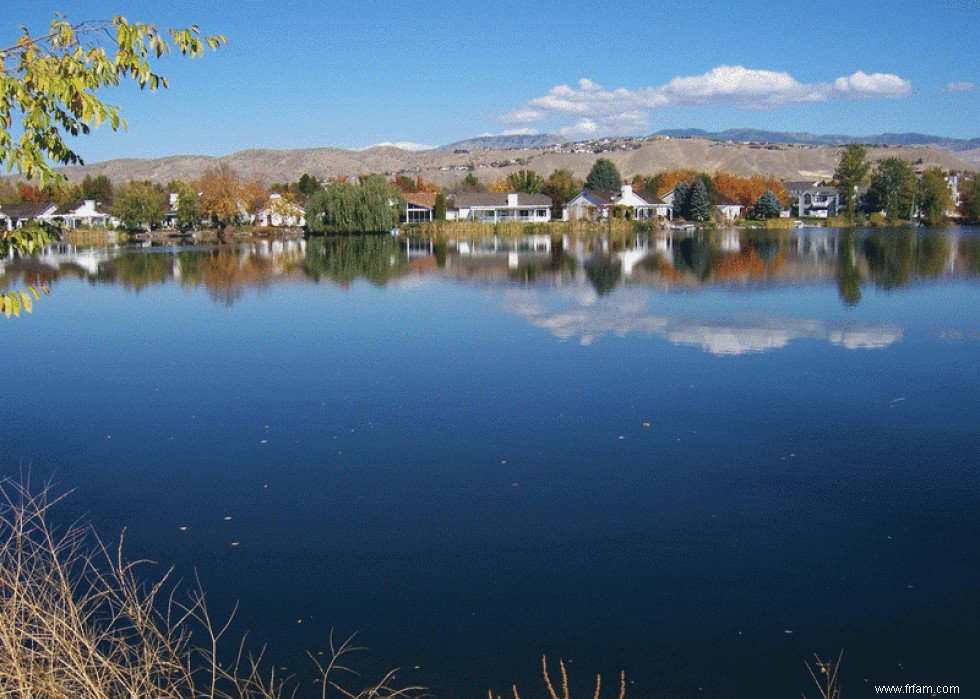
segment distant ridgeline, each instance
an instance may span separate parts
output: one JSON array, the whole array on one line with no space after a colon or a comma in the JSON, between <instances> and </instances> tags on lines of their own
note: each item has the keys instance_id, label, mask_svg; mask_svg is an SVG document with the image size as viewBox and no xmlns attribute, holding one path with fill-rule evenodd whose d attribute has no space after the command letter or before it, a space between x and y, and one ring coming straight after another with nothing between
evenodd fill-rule
<instances>
[{"instance_id":1,"label":"distant ridgeline","mask_svg":"<svg viewBox=\"0 0 980 699\"><path fill-rule=\"evenodd\" d=\"M886 146L933 146L956 152L971 150L980 148L980 138L960 139L914 133L887 133L875 135L858 136L817 134L806 132L778 132L746 128L735 128L717 132L711 132L701 129L689 128L685 129L667 129L651 134L651 136L667 136L673 138L700 138L723 141L839 146L853 143ZM437 147L434 151L473 150L495 150L544 148L570 142L557 134L535 134L527 135L485 136L468 139ZM616 141L624 137L609 137Z\"/></svg>"}]
</instances>

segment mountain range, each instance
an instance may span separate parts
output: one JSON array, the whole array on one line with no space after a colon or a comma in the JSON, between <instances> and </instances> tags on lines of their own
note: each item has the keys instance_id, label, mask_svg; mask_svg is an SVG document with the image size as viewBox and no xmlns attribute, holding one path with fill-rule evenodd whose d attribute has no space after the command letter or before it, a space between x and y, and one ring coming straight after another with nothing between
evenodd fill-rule
<instances>
[{"instance_id":1,"label":"mountain range","mask_svg":"<svg viewBox=\"0 0 980 699\"><path fill-rule=\"evenodd\" d=\"M667 129L656 132L650 137L665 136L676 138L702 138L710 140L761 143L776 143L833 146L852 144L891 146L934 146L955 152L959 152L980 149L980 138L961 139L915 133L888 133L864 136L830 135L805 132L782 132L745 128L736 128L715 132L694 128L682 129ZM541 148L566 143L567 139L555 134L481 136L433 148L437 151Z\"/></svg>"},{"instance_id":2,"label":"mountain range","mask_svg":"<svg viewBox=\"0 0 980 699\"><path fill-rule=\"evenodd\" d=\"M116 183L137 179L165 183L173 179L195 180L208 168L224 163L236 170L242 177L266 183L294 182L305 172L321 179L381 172L388 176L400 173L450 187L470 173L487 183L524 167L546 176L557 168L567 169L583 180L599 156L612 160L625 177L680 168L713 172L721 169L740 175L772 175L788 180L830 179L840 156L842 142L890 141L879 145L868 145L868 158L872 161L899 154L921 169L934 166L953 171L980 170L980 140L947 139L911 134L853 137L738 130L714 133L695 130L668 131L643 138L608 138L571 143L553 135L484 136L429 150L408 150L390 145L381 145L361 150L314 148L291 150L252 149L223 156L180 155L151 159L120 159L61 169L71 181L79 181L86 175L106 175ZM894 145L895 140L903 140L911 145Z\"/></svg>"}]
</instances>

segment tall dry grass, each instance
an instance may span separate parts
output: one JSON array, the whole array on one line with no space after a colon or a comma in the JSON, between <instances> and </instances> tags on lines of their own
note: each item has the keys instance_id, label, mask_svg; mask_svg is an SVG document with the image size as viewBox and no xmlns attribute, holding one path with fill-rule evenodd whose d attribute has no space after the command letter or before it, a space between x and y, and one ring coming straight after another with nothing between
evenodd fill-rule
<instances>
[{"instance_id":1,"label":"tall dry grass","mask_svg":"<svg viewBox=\"0 0 980 699\"><path fill-rule=\"evenodd\" d=\"M64 498L47 485L35 491L27 479L0 481L0 695L14 699L275 699L299 696L300 681L279 675L263 659L263 651L250 654L243 639L233 643L228 637L231 620L214 618L199 584L183 595L167 570L154 581L143 573L149 561L128 561L123 554L123 536L111 546L103 542L91 527L80 522L62 529L52 524L51 510ZM351 699L391 699L416 696L422 687L395 688L392 684L394 671L363 689L349 689L353 672L345 661L356 650L350 638L336 645L331 633L330 652L323 660L310 655L320 699L335 691Z\"/></svg>"}]
</instances>

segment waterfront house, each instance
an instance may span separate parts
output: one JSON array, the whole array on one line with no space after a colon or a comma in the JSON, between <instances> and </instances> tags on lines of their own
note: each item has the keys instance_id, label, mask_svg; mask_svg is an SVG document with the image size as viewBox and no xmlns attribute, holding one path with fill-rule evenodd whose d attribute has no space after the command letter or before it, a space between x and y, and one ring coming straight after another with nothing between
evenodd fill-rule
<instances>
[{"instance_id":1,"label":"waterfront house","mask_svg":"<svg viewBox=\"0 0 980 699\"><path fill-rule=\"evenodd\" d=\"M634 192L631 185L625 183L619 191L606 191L584 190L569 201L562 213L563 220L579 220L583 219L606 220L611 212L622 211L630 217L639 220L650 220L657 217L670 218L671 208L667 203L659 199L650 201Z\"/></svg>"},{"instance_id":2,"label":"waterfront house","mask_svg":"<svg viewBox=\"0 0 980 699\"><path fill-rule=\"evenodd\" d=\"M417 193L406 193L404 196L406 202L404 210L401 217L403 223L424 223L431 222L434 217L435 202L438 194L430 192L419 192Z\"/></svg>"},{"instance_id":3,"label":"waterfront house","mask_svg":"<svg viewBox=\"0 0 980 699\"><path fill-rule=\"evenodd\" d=\"M18 229L31 221L51 221L59 207L55 204L51 203L27 203L0 205L0 226L9 231Z\"/></svg>"},{"instance_id":4,"label":"waterfront house","mask_svg":"<svg viewBox=\"0 0 980 699\"><path fill-rule=\"evenodd\" d=\"M839 189L835 187L821 186L819 182L799 181L785 182L786 188L790 196L790 207L793 215L800 217L825 218L836 216L842 211L842 202Z\"/></svg>"},{"instance_id":5,"label":"waterfront house","mask_svg":"<svg viewBox=\"0 0 980 699\"><path fill-rule=\"evenodd\" d=\"M255 225L263 227L292 227L305 225L305 208L291 201L284 199L281 194L274 193L269 196L269 203L255 215Z\"/></svg>"},{"instance_id":6,"label":"waterfront house","mask_svg":"<svg viewBox=\"0 0 980 699\"><path fill-rule=\"evenodd\" d=\"M728 221L734 221L743 217L744 206L726 197L719 194L716 209L720 219Z\"/></svg>"},{"instance_id":7,"label":"waterfront house","mask_svg":"<svg viewBox=\"0 0 980 699\"><path fill-rule=\"evenodd\" d=\"M550 220L551 197L540 194L513 193L462 193L454 196L447 209L447 219L452 220L492 223L511 221L534 223L542 223Z\"/></svg>"},{"instance_id":8,"label":"waterfront house","mask_svg":"<svg viewBox=\"0 0 980 699\"><path fill-rule=\"evenodd\" d=\"M72 205L60 206L50 217L56 220L60 220L62 227L75 230L80 227L96 227L107 228L114 227L119 224L119 220L103 209L101 203L91 199L85 199L81 205Z\"/></svg>"}]
</instances>

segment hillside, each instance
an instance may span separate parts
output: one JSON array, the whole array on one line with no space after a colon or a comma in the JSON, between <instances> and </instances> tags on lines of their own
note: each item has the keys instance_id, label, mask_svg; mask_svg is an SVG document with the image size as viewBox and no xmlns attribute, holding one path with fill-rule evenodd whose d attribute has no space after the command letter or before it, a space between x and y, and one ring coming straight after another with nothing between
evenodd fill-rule
<instances>
[{"instance_id":1,"label":"hillside","mask_svg":"<svg viewBox=\"0 0 980 699\"><path fill-rule=\"evenodd\" d=\"M105 174L115 181L145 179L163 183L172 179L193 179L219 163L227 163L245 177L257 179L267 184L294 181L305 172L321 178L344 175L405 172L445 186L453 184L472 170L480 180L490 181L525 166L545 175L558 168L566 168L583 179L599 155L614 161L625 177L676 168L692 168L709 172L720 169L743 175L770 174L789 180L830 178L843 147L790 144L750 144L695 138L652 137L645 139L605 139L601 141L517 150L428 151L412 152L392 147L376 147L359 151L325 148L280 151L272 150L248 150L221 157L187 155L153 159L120 159L61 170L73 181L79 181L83 176ZM868 147L870 160L897 155L916 163L919 168L935 166L953 170L977 170L959 155L933 146Z\"/></svg>"}]
</instances>

